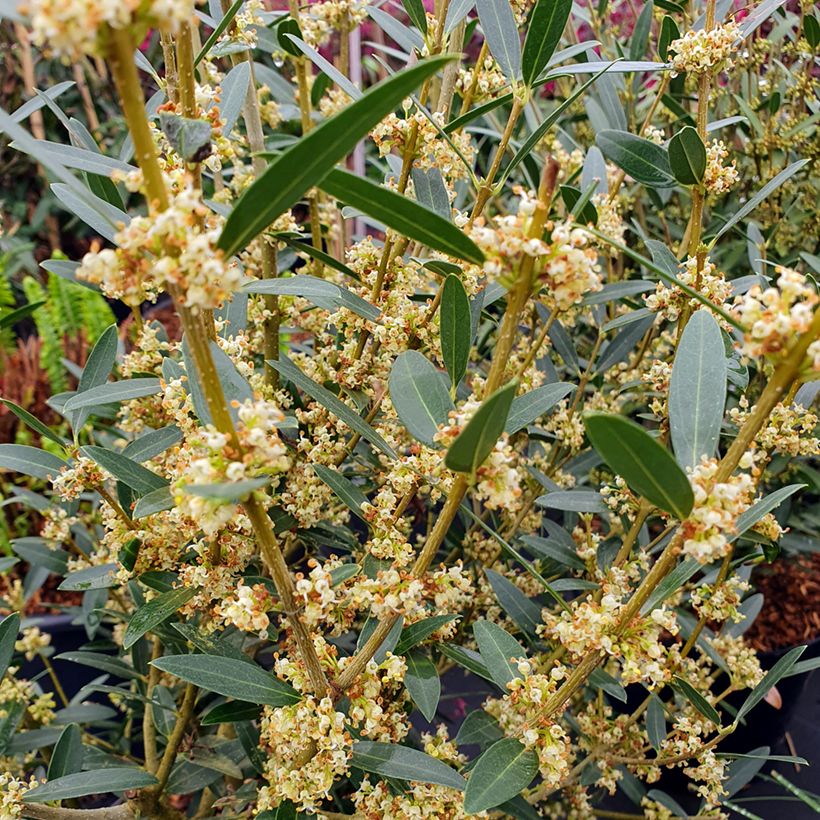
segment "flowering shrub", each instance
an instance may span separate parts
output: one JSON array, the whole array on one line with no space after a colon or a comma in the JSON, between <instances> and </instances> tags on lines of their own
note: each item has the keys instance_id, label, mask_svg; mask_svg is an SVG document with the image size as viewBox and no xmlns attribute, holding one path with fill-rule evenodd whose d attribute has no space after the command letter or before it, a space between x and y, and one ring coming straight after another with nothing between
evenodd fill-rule
<instances>
[{"instance_id":1,"label":"flowering shrub","mask_svg":"<svg viewBox=\"0 0 820 820\"><path fill-rule=\"evenodd\" d=\"M47 261L47 269L127 305L134 318L125 334L112 325L96 341L74 389L50 398L63 421L51 428L7 401L31 432L26 443L0 444L0 466L16 475L12 500L34 508L40 533L12 542L32 568L24 583L10 580L0 635L0 802L3 818L325 817L329 818L596 817L619 791L647 818L680 813L662 778L682 770L700 817L725 817L733 794L757 772L719 748L783 677L813 668L796 647L766 673L742 634L752 621L750 570L774 556L788 529L813 534L791 503L818 479L805 462L819 454L812 406L820 380L816 186L818 21L809 2L740 8L720 3L574 4L570 0L393 2L380 7L332 0L273 9L259 2L48 0L1 4L53 64L105 61L121 105L125 128L99 145L85 126L62 115L57 85L15 114L0 113L0 128L59 182L54 192L93 232L83 258ZM76 610L89 642L59 657L96 675L77 693L61 686L50 636L19 613L50 572L82 599ZM20 125L40 105L60 114L70 145L35 139ZM150 304L170 298L183 329L179 338L151 319ZM466 716L446 706L465 686L476 695ZM117 805L94 809L83 798L109 794Z\"/></svg>"}]
</instances>

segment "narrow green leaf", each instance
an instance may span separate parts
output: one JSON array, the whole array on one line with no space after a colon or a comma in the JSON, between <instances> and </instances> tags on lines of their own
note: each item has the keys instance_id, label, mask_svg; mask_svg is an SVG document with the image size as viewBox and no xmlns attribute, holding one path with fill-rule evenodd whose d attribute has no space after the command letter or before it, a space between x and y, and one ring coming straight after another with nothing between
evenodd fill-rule
<instances>
[{"instance_id":1,"label":"narrow green leaf","mask_svg":"<svg viewBox=\"0 0 820 820\"><path fill-rule=\"evenodd\" d=\"M211 49L231 23L236 15L246 0L235 0L235 1L221 19L196 56L194 62L194 67L198 66L201 61L205 58Z\"/></svg>"},{"instance_id":2,"label":"narrow green leaf","mask_svg":"<svg viewBox=\"0 0 820 820\"><path fill-rule=\"evenodd\" d=\"M440 308L440 334L443 359L454 391L465 375L470 355L472 335L472 326L470 302L460 278L455 273L446 277L442 289L442 296Z\"/></svg>"},{"instance_id":3,"label":"narrow green leaf","mask_svg":"<svg viewBox=\"0 0 820 820\"><path fill-rule=\"evenodd\" d=\"M646 2L635 24L630 42L630 49L629 54L630 60L635 61L642 59L646 54L649 36L653 19L654 5L652 2Z\"/></svg>"},{"instance_id":4,"label":"narrow green leaf","mask_svg":"<svg viewBox=\"0 0 820 820\"><path fill-rule=\"evenodd\" d=\"M775 686L782 678L787 676L805 650L806 646L799 646L788 651L765 675L749 694L735 717L735 724L739 723L765 696L771 688Z\"/></svg>"},{"instance_id":5,"label":"narrow green leaf","mask_svg":"<svg viewBox=\"0 0 820 820\"><path fill-rule=\"evenodd\" d=\"M502 690L506 691L507 684L515 678L521 676L513 659L526 659L526 653L516 639L495 623L485 620L477 620L472 627L482 659L494 681Z\"/></svg>"},{"instance_id":6,"label":"narrow green leaf","mask_svg":"<svg viewBox=\"0 0 820 820\"><path fill-rule=\"evenodd\" d=\"M479 708L468 714L460 727L454 741L459 745L477 745L483 747L501 739L504 735L496 719Z\"/></svg>"},{"instance_id":7,"label":"narrow green leaf","mask_svg":"<svg viewBox=\"0 0 820 820\"><path fill-rule=\"evenodd\" d=\"M0 402L10 410L16 416L42 437L48 439L61 446L66 446L66 441L54 432L46 425L22 407L7 399L0 398Z\"/></svg>"},{"instance_id":8,"label":"narrow green leaf","mask_svg":"<svg viewBox=\"0 0 820 820\"><path fill-rule=\"evenodd\" d=\"M323 122L281 154L253 184L243 193L227 220L218 245L229 257L244 247L314 185L318 184L342 158L352 151L358 142L424 80L453 58L448 55L426 59L374 86L341 112Z\"/></svg>"},{"instance_id":9,"label":"narrow green leaf","mask_svg":"<svg viewBox=\"0 0 820 820\"><path fill-rule=\"evenodd\" d=\"M458 646L454 644L446 644L443 643L436 645L442 655L453 661L468 671L492 683L493 679L483 663L478 652L470 649Z\"/></svg>"},{"instance_id":10,"label":"narrow green leaf","mask_svg":"<svg viewBox=\"0 0 820 820\"><path fill-rule=\"evenodd\" d=\"M491 809L513 798L531 783L538 770L538 759L535 751L526 749L521 742L513 738L505 738L493 744L480 756L471 772L465 793L464 811L469 815Z\"/></svg>"},{"instance_id":11,"label":"narrow green leaf","mask_svg":"<svg viewBox=\"0 0 820 820\"><path fill-rule=\"evenodd\" d=\"M480 264L484 261L484 254L463 231L441 215L413 200L360 176L338 169L332 169L316 185L331 196L375 218L402 235L426 246L452 256Z\"/></svg>"},{"instance_id":12,"label":"narrow green leaf","mask_svg":"<svg viewBox=\"0 0 820 820\"><path fill-rule=\"evenodd\" d=\"M712 248L719 238L750 213L775 190L802 169L811 160L807 158L796 161L779 173L765 185L740 208L721 228L710 243Z\"/></svg>"},{"instance_id":13,"label":"narrow green leaf","mask_svg":"<svg viewBox=\"0 0 820 820\"><path fill-rule=\"evenodd\" d=\"M13 327L17 323L28 317L45 304L45 300L40 301L31 302L13 310L3 313L0 317L0 329L5 329Z\"/></svg>"},{"instance_id":14,"label":"narrow green leaf","mask_svg":"<svg viewBox=\"0 0 820 820\"><path fill-rule=\"evenodd\" d=\"M435 615L404 627L393 651L397 655L403 655L416 646L442 627L454 620L457 615Z\"/></svg>"},{"instance_id":15,"label":"narrow green leaf","mask_svg":"<svg viewBox=\"0 0 820 820\"><path fill-rule=\"evenodd\" d=\"M130 442L122 451L122 455L136 462L141 463L147 461L164 452L169 448L182 440L182 431L175 425L171 425L144 433L138 438Z\"/></svg>"},{"instance_id":16,"label":"narrow green leaf","mask_svg":"<svg viewBox=\"0 0 820 820\"><path fill-rule=\"evenodd\" d=\"M330 487L333 491L357 517L366 522L368 520L364 517L363 506L368 504L368 499L361 489L346 478L337 470L318 464L311 464L313 469L322 481Z\"/></svg>"},{"instance_id":17,"label":"narrow green leaf","mask_svg":"<svg viewBox=\"0 0 820 820\"><path fill-rule=\"evenodd\" d=\"M13 613L4 618L0 623L0 681L3 678L9 666L14 653L14 649L20 627L20 617L18 613Z\"/></svg>"},{"instance_id":18,"label":"narrow green leaf","mask_svg":"<svg viewBox=\"0 0 820 820\"><path fill-rule=\"evenodd\" d=\"M687 681L675 675L675 685L690 702L700 713L714 724L719 727L721 724L720 716L713 706Z\"/></svg>"},{"instance_id":19,"label":"narrow green leaf","mask_svg":"<svg viewBox=\"0 0 820 820\"><path fill-rule=\"evenodd\" d=\"M418 28L422 35L426 36L428 28L426 13L422 0L402 0L402 4L412 23Z\"/></svg>"},{"instance_id":20,"label":"narrow green leaf","mask_svg":"<svg viewBox=\"0 0 820 820\"><path fill-rule=\"evenodd\" d=\"M236 503L245 499L254 491L263 487L270 483L272 476L262 476L262 477L246 479L233 482L221 482L213 484L195 485L187 485L183 487L183 493L199 497L214 499L226 502Z\"/></svg>"},{"instance_id":21,"label":"narrow green leaf","mask_svg":"<svg viewBox=\"0 0 820 820\"><path fill-rule=\"evenodd\" d=\"M413 437L431 447L437 446L434 437L440 426L447 421L449 412L454 409L454 405L445 385L443 376L426 357L417 351L411 350L402 353L397 357L391 369L389 380L390 399L401 421Z\"/></svg>"},{"instance_id":22,"label":"narrow green leaf","mask_svg":"<svg viewBox=\"0 0 820 820\"><path fill-rule=\"evenodd\" d=\"M683 561L664 577L641 608L641 614L646 615L659 606L668 598L677 591L702 568L700 563L694 559L690 558Z\"/></svg>"},{"instance_id":23,"label":"narrow green leaf","mask_svg":"<svg viewBox=\"0 0 820 820\"><path fill-rule=\"evenodd\" d=\"M454 471L474 474L490 453L504 429L517 387L518 382L514 381L500 388L485 400L449 448L445 457L446 466Z\"/></svg>"},{"instance_id":24,"label":"narrow green leaf","mask_svg":"<svg viewBox=\"0 0 820 820\"><path fill-rule=\"evenodd\" d=\"M342 402L339 398L307 376L287 358L283 356L278 360L268 360L267 364L274 368L283 378L292 382L327 409L368 442L392 459L397 459L397 455L384 439L354 411Z\"/></svg>"},{"instance_id":25,"label":"narrow green leaf","mask_svg":"<svg viewBox=\"0 0 820 820\"><path fill-rule=\"evenodd\" d=\"M604 130L597 134L596 143L606 157L636 181L649 187L666 188L674 186L675 181L666 150L652 142L624 131Z\"/></svg>"},{"instance_id":26,"label":"narrow green leaf","mask_svg":"<svg viewBox=\"0 0 820 820\"><path fill-rule=\"evenodd\" d=\"M505 427L505 432L512 435L535 421L545 414L548 410L574 390L576 386L570 383L559 382L551 384L544 385L515 398L512 403Z\"/></svg>"},{"instance_id":27,"label":"narrow green leaf","mask_svg":"<svg viewBox=\"0 0 820 820\"><path fill-rule=\"evenodd\" d=\"M100 794L145 788L154 785L158 782L154 776L139 768L118 766L94 771L73 773L56 779L26 792L22 799L24 803L43 803Z\"/></svg>"},{"instance_id":28,"label":"narrow green leaf","mask_svg":"<svg viewBox=\"0 0 820 820\"><path fill-rule=\"evenodd\" d=\"M776 508L789 497L799 490L803 489L808 485L802 484L792 484L777 490L759 500L740 515L736 523L736 532L731 535L729 540L734 541L751 528L767 514Z\"/></svg>"},{"instance_id":29,"label":"narrow green leaf","mask_svg":"<svg viewBox=\"0 0 820 820\"><path fill-rule=\"evenodd\" d=\"M508 81L514 83L521 77L521 45L517 25L508 0L476 0L476 8L484 35L490 51Z\"/></svg>"},{"instance_id":30,"label":"narrow green leaf","mask_svg":"<svg viewBox=\"0 0 820 820\"><path fill-rule=\"evenodd\" d=\"M525 84L532 87L552 56L559 42L572 8L572 0L538 0L530 16L522 56L522 76Z\"/></svg>"},{"instance_id":31,"label":"narrow green leaf","mask_svg":"<svg viewBox=\"0 0 820 820\"><path fill-rule=\"evenodd\" d=\"M542 606L528 597L513 583L504 576L493 570L485 568L485 573L501 606L516 624L520 628L531 635L535 635L538 625L542 623L541 612Z\"/></svg>"},{"instance_id":32,"label":"narrow green leaf","mask_svg":"<svg viewBox=\"0 0 820 820\"><path fill-rule=\"evenodd\" d=\"M133 668L118 658L100 653L85 651L69 651L56 656L55 659L68 661L91 667L101 672L105 672L119 678L130 679L140 679L141 675Z\"/></svg>"},{"instance_id":33,"label":"narrow green leaf","mask_svg":"<svg viewBox=\"0 0 820 820\"><path fill-rule=\"evenodd\" d=\"M261 705L239 701L231 701L217 706L209 710L200 721L202 725L215 725L223 723L233 723L258 720L262 712Z\"/></svg>"},{"instance_id":34,"label":"narrow green leaf","mask_svg":"<svg viewBox=\"0 0 820 820\"><path fill-rule=\"evenodd\" d=\"M679 464L686 470L698 464L703 456L712 458L717 448L724 411L727 386L727 370L722 333L716 321L708 311L700 308L687 322L676 352L669 387L669 415L672 445Z\"/></svg>"},{"instance_id":35,"label":"narrow green leaf","mask_svg":"<svg viewBox=\"0 0 820 820\"><path fill-rule=\"evenodd\" d=\"M656 695L651 695L645 717L646 730L651 744L655 750L659 750L667 734L667 729L663 705Z\"/></svg>"},{"instance_id":36,"label":"narrow green leaf","mask_svg":"<svg viewBox=\"0 0 820 820\"><path fill-rule=\"evenodd\" d=\"M591 413L585 417L586 431L594 447L611 468L627 482L631 489L651 503L683 520L689 515L694 503L692 488L686 475L669 452L638 425L628 419L619 416Z\"/></svg>"},{"instance_id":37,"label":"narrow green leaf","mask_svg":"<svg viewBox=\"0 0 820 820\"><path fill-rule=\"evenodd\" d=\"M364 771L395 779L437 784L461 790L464 790L465 780L459 773L441 761L421 751L402 745L381 742L361 741L353 744L350 765Z\"/></svg>"},{"instance_id":38,"label":"narrow green leaf","mask_svg":"<svg viewBox=\"0 0 820 820\"><path fill-rule=\"evenodd\" d=\"M47 773L47 780L51 782L64 776L74 774L82 770L84 751L82 743L82 732L79 725L75 723L70 723L63 730L53 750Z\"/></svg>"},{"instance_id":39,"label":"narrow green leaf","mask_svg":"<svg viewBox=\"0 0 820 820\"><path fill-rule=\"evenodd\" d=\"M111 588L119 585L116 575L119 566L114 563L108 563L75 571L69 574L58 587L60 590L75 591L86 591L94 589L102 589Z\"/></svg>"},{"instance_id":40,"label":"narrow green leaf","mask_svg":"<svg viewBox=\"0 0 820 820\"><path fill-rule=\"evenodd\" d=\"M74 395L65 404L63 410L67 413L83 408L92 407L140 398L158 393L161 389L160 379L156 378L135 378L104 384Z\"/></svg>"},{"instance_id":41,"label":"narrow green leaf","mask_svg":"<svg viewBox=\"0 0 820 820\"><path fill-rule=\"evenodd\" d=\"M89 445L81 448L81 453L94 461L102 468L134 490L137 494L142 495L164 488L168 485L168 481L139 464L120 454L95 445Z\"/></svg>"},{"instance_id":42,"label":"narrow green leaf","mask_svg":"<svg viewBox=\"0 0 820 820\"><path fill-rule=\"evenodd\" d=\"M6 444L0 444L0 468L7 469L37 478L44 479L57 476L63 468L67 466L67 462L50 453L35 447L26 445Z\"/></svg>"},{"instance_id":43,"label":"narrow green leaf","mask_svg":"<svg viewBox=\"0 0 820 820\"><path fill-rule=\"evenodd\" d=\"M421 650L413 650L406 655L407 670L404 681L406 687L412 699L426 720L432 722L435 717L441 692L441 683L435 665L427 654Z\"/></svg>"},{"instance_id":44,"label":"narrow green leaf","mask_svg":"<svg viewBox=\"0 0 820 820\"><path fill-rule=\"evenodd\" d=\"M668 150L668 157L670 166L677 181L684 185L695 185L701 182L705 172L707 159L705 146L696 129L691 126L686 126L673 136L669 143Z\"/></svg>"},{"instance_id":45,"label":"narrow green leaf","mask_svg":"<svg viewBox=\"0 0 820 820\"><path fill-rule=\"evenodd\" d=\"M238 663L234 659L211 655L192 654L184 655L166 656L153 661L152 665L200 688L239 700L257 704L278 707L294 704L300 701L300 695L288 684L280 680L257 665Z\"/></svg>"},{"instance_id":46,"label":"narrow green leaf","mask_svg":"<svg viewBox=\"0 0 820 820\"><path fill-rule=\"evenodd\" d=\"M180 588L160 595L137 609L129 621L123 640L123 648L129 650L140 638L177 612L178 609L193 598L197 590L193 588Z\"/></svg>"},{"instance_id":47,"label":"narrow green leaf","mask_svg":"<svg viewBox=\"0 0 820 820\"><path fill-rule=\"evenodd\" d=\"M680 38L680 31L674 19L667 14L662 20L658 43L658 53L662 60L668 60L668 50L671 43Z\"/></svg>"},{"instance_id":48,"label":"narrow green leaf","mask_svg":"<svg viewBox=\"0 0 820 820\"><path fill-rule=\"evenodd\" d=\"M159 512L172 509L176 503L170 491L170 487L165 486L147 493L137 500L133 510L133 520L138 520Z\"/></svg>"}]
</instances>

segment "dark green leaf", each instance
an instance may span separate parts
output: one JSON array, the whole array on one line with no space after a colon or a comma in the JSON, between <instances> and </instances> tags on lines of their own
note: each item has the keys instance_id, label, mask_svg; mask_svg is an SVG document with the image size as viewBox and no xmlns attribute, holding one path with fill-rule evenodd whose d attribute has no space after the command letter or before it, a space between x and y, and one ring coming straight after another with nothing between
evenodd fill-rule
<instances>
[{"instance_id":1,"label":"dark green leaf","mask_svg":"<svg viewBox=\"0 0 820 820\"><path fill-rule=\"evenodd\" d=\"M476 8L488 47L507 80L513 83L518 80L521 74L521 45L517 25L508 0L476 0Z\"/></svg>"},{"instance_id":2,"label":"dark green leaf","mask_svg":"<svg viewBox=\"0 0 820 820\"><path fill-rule=\"evenodd\" d=\"M451 274L444 280L440 309L440 335L443 361L450 377L453 393L465 374L470 355L472 335L472 325L470 303L462 282L457 275Z\"/></svg>"},{"instance_id":3,"label":"dark green leaf","mask_svg":"<svg viewBox=\"0 0 820 820\"><path fill-rule=\"evenodd\" d=\"M209 52L230 24L243 5L246 0L236 0L225 13L200 50L194 61L195 68Z\"/></svg>"},{"instance_id":4,"label":"dark green leaf","mask_svg":"<svg viewBox=\"0 0 820 820\"><path fill-rule=\"evenodd\" d=\"M260 705L239 701L233 701L215 706L207 712L200 721L202 725L214 725L224 723L232 723L259 719L261 715L262 709Z\"/></svg>"},{"instance_id":5,"label":"dark green leaf","mask_svg":"<svg viewBox=\"0 0 820 820\"><path fill-rule=\"evenodd\" d=\"M646 2L643 7L634 27L630 43L630 49L629 54L630 60L635 61L642 59L646 54L649 35L653 19L653 15L654 7L652 2Z\"/></svg>"},{"instance_id":6,"label":"dark green leaf","mask_svg":"<svg viewBox=\"0 0 820 820\"><path fill-rule=\"evenodd\" d=\"M164 452L182 439L182 431L175 425L171 425L147 432L129 443L122 451L122 455L136 462L141 463L147 461Z\"/></svg>"},{"instance_id":7,"label":"dark green leaf","mask_svg":"<svg viewBox=\"0 0 820 820\"><path fill-rule=\"evenodd\" d=\"M81 448L81 453L94 461L102 468L134 490L139 496L167 487L168 481L139 464L124 456L99 446L89 445Z\"/></svg>"},{"instance_id":8,"label":"dark green leaf","mask_svg":"<svg viewBox=\"0 0 820 820\"><path fill-rule=\"evenodd\" d=\"M817 50L820 43L820 23L816 17L812 14L805 14L803 21L803 29L805 37L809 45L813 50Z\"/></svg>"},{"instance_id":9,"label":"dark green leaf","mask_svg":"<svg viewBox=\"0 0 820 820\"><path fill-rule=\"evenodd\" d=\"M434 437L440 426L447 421L449 412L454 409L454 404L448 392L441 374L427 358L417 351L410 350L402 353L397 357L391 369L389 380L390 399L401 421L413 437L432 447L437 446Z\"/></svg>"},{"instance_id":10,"label":"dark green leaf","mask_svg":"<svg viewBox=\"0 0 820 820\"><path fill-rule=\"evenodd\" d=\"M118 658L100 653L85 651L69 651L56 656L55 659L68 661L91 667L101 672L108 673L116 677L128 679L140 679L140 675L135 669Z\"/></svg>"},{"instance_id":11,"label":"dark green leaf","mask_svg":"<svg viewBox=\"0 0 820 820\"><path fill-rule=\"evenodd\" d=\"M402 4L409 17L412 22L421 33L426 36L428 30L426 12L422 0L402 0Z\"/></svg>"},{"instance_id":12,"label":"dark green leaf","mask_svg":"<svg viewBox=\"0 0 820 820\"><path fill-rule=\"evenodd\" d=\"M485 568L485 573L501 606L517 625L524 631L534 635L537 627L542 621L541 614L542 607L537 603L529 598L514 584L502 575L490 569Z\"/></svg>"},{"instance_id":13,"label":"dark green leaf","mask_svg":"<svg viewBox=\"0 0 820 820\"><path fill-rule=\"evenodd\" d=\"M681 520L688 516L694 504L692 488L686 475L669 452L639 426L630 420L619 416L591 413L585 417L586 430L592 444L614 472L625 480L632 490L657 507L671 513Z\"/></svg>"},{"instance_id":14,"label":"dark green leaf","mask_svg":"<svg viewBox=\"0 0 820 820\"><path fill-rule=\"evenodd\" d=\"M456 736L455 741L458 745L477 745L484 747L504 737L503 733L496 719L480 709L476 709L468 714L462 724Z\"/></svg>"},{"instance_id":15,"label":"dark green leaf","mask_svg":"<svg viewBox=\"0 0 820 820\"><path fill-rule=\"evenodd\" d=\"M134 506L133 513L133 519L137 520L159 512L174 508L175 503L169 487L165 486L146 494L139 498Z\"/></svg>"},{"instance_id":16,"label":"dark green leaf","mask_svg":"<svg viewBox=\"0 0 820 820\"><path fill-rule=\"evenodd\" d=\"M364 771L395 779L437 784L457 789L463 790L466 781L459 773L441 761L421 751L409 747L390 743L361 741L353 744L350 765Z\"/></svg>"},{"instance_id":17,"label":"dark green leaf","mask_svg":"<svg viewBox=\"0 0 820 820\"><path fill-rule=\"evenodd\" d=\"M727 370L721 330L712 315L706 309L700 309L691 316L680 339L674 361L669 390L669 416L672 445L679 464L685 469L693 468L705 456L711 458L717 448L724 411L727 386Z\"/></svg>"},{"instance_id":18,"label":"dark green leaf","mask_svg":"<svg viewBox=\"0 0 820 820\"><path fill-rule=\"evenodd\" d=\"M27 304L15 309L0 315L0 330L13 327L17 323L28 317L45 304L45 300Z\"/></svg>"},{"instance_id":19,"label":"dark green leaf","mask_svg":"<svg viewBox=\"0 0 820 820\"><path fill-rule=\"evenodd\" d=\"M332 169L317 183L318 187L331 196L373 217L399 233L424 245L452 256L480 264L484 261L484 254L462 230L440 215L415 201L360 176L338 169Z\"/></svg>"},{"instance_id":20,"label":"dark green leaf","mask_svg":"<svg viewBox=\"0 0 820 820\"><path fill-rule=\"evenodd\" d=\"M161 389L160 379L156 378L133 378L103 384L73 396L65 403L63 410L67 413L83 408L91 408L103 405L140 398L158 393Z\"/></svg>"},{"instance_id":21,"label":"dark green leaf","mask_svg":"<svg viewBox=\"0 0 820 820\"><path fill-rule=\"evenodd\" d=\"M156 667L198 687L235 699L257 704L278 707L294 704L300 700L300 695L288 684L282 681L258 666L244 663L240 664L230 658L215 656L194 654L186 655L166 656L151 662Z\"/></svg>"},{"instance_id":22,"label":"dark green leaf","mask_svg":"<svg viewBox=\"0 0 820 820\"><path fill-rule=\"evenodd\" d=\"M624 131L604 130L597 134L596 143L606 157L624 171L636 181L649 187L666 188L674 186L675 182L666 150L647 139L641 138Z\"/></svg>"},{"instance_id":23,"label":"dark green leaf","mask_svg":"<svg viewBox=\"0 0 820 820\"><path fill-rule=\"evenodd\" d=\"M37 478L44 479L58 476L62 468L67 466L67 462L48 452L32 446L11 444L0 444L0 468L7 469Z\"/></svg>"},{"instance_id":24,"label":"dark green leaf","mask_svg":"<svg viewBox=\"0 0 820 820\"><path fill-rule=\"evenodd\" d=\"M535 751L526 749L521 742L513 738L504 738L491 746L480 756L471 772L465 793L464 810L469 814L489 810L516 796L531 783L538 770L538 759Z\"/></svg>"},{"instance_id":25,"label":"dark green leaf","mask_svg":"<svg viewBox=\"0 0 820 820\"><path fill-rule=\"evenodd\" d=\"M85 772L81 772L64 776L37 787L25 793L22 799L24 803L42 803L100 794L143 788L154 785L158 782L154 776L143 770L135 767L124 767L120 766Z\"/></svg>"},{"instance_id":26,"label":"dark green leaf","mask_svg":"<svg viewBox=\"0 0 820 820\"><path fill-rule=\"evenodd\" d=\"M575 384L559 382L551 384L544 385L515 398L512 403L505 427L505 432L512 435L543 416L549 409L575 389Z\"/></svg>"},{"instance_id":27,"label":"dark green leaf","mask_svg":"<svg viewBox=\"0 0 820 820\"><path fill-rule=\"evenodd\" d=\"M656 695L650 697L645 717L647 735L653 748L659 750L667 734L667 729L663 705Z\"/></svg>"},{"instance_id":28,"label":"dark green leaf","mask_svg":"<svg viewBox=\"0 0 820 820\"><path fill-rule=\"evenodd\" d=\"M782 678L788 675L805 650L806 646L799 646L788 651L765 675L749 694L735 717L736 724L751 711Z\"/></svg>"},{"instance_id":29,"label":"dark green leaf","mask_svg":"<svg viewBox=\"0 0 820 820\"><path fill-rule=\"evenodd\" d=\"M408 692L425 719L432 722L435 716L441 692L441 683L435 665L427 654L420 650L413 650L406 655L407 670L404 681Z\"/></svg>"},{"instance_id":30,"label":"dark green leaf","mask_svg":"<svg viewBox=\"0 0 820 820\"><path fill-rule=\"evenodd\" d=\"M0 398L0 402L8 408L16 416L42 437L46 438L61 446L65 446L65 440L58 435L34 416L22 407L7 399Z\"/></svg>"},{"instance_id":31,"label":"dark green leaf","mask_svg":"<svg viewBox=\"0 0 820 820\"><path fill-rule=\"evenodd\" d=\"M572 0L538 0L530 16L521 60L523 82L532 87L552 56L559 42L571 11Z\"/></svg>"},{"instance_id":32,"label":"dark green leaf","mask_svg":"<svg viewBox=\"0 0 820 820\"><path fill-rule=\"evenodd\" d=\"M721 722L719 714L711 704L687 681L682 678L676 676L674 679L675 685L697 710L700 713L714 724L719 727Z\"/></svg>"},{"instance_id":33,"label":"dark green leaf","mask_svg":"<svg viewBox=\"0 0 820 820\"><path fill-rule=\"evenodd\" d=\"M658 44L658 53L662 60L668 60L668 53L669 45L674 41L680 38L680 31L674 19L666 14L662 21Z\"/></svg>"},{"instance_id":34,"label":"dark green leaf","mask_svg":"<svg viewBox=\"0 0 820 820\"><path fill-rule=\"evenodd\" d=\"M729 540L734 541L758 522L767 514L776 508L791 495L807 486L803 484L792 484L777 490L759 500L740 515L736 523L736 532L730 535Z\"/></svg>"},{"instance_id":35,"label":"dark green leaf","mask_svg":"<svg viewBox=\"0 0 820 820\"><path fill-rule=\"evenodd\" d=\"M453 58L445 56L427 59L372 87L359 99L338 114L324 121L280 155L242 195L227 220L218 244L228 257L243 248L307 191L322 180L337 162L353 150L358 142L424 80Z\"/></svg>"},{"instance_id":36,"label":"dark green leaf","mask_svg":"<svg viewBox=\"0 0 820 820\"><path fill-rule=\"evenodd\" d=\"M673 136L669 143L668 150L668 159L673 173L678 182L684 185L695 185L701 182L705 172L707 159L705 146L696 129L691 126L686 126Z\"/></svg>"},{"instance_id":37,"label":"dark green leaf","mask_svg":"<svg viewBox=\"0 0 820 820\"><path fill-rule=\"evenodd\" d=\"M435 615L404 627L394 650L394 654L401 655L406 653L442 627L455 619L457 615Z\"/></svg>"},{"instance_id":38,"label":"dark green leaf","mask_svg":"<svg viewBox=\"0 0 820 820\"><path fill-rule=\"evenodd\" d=\"M1 681L8 668L12 658L17 637L20 627L20 617L18 613L13 613L3 618L0 622L0 679Z\"/></svg>"},{"instance_id":39,"label":"dark green leaf","mask_svg":"<svg viewBox=\"0 0 820 820\"><path fill-rule=\"evenodd\" d=\"M51 782L64 776L74 774L82 770L84 751L82 743L82 732L78 724L72 722L66 726L54 747L48 768L47 779Z\"/></svg>"},{"instance_id":40,"label":"dark green leaf","mask_svg":"<svg viewBox=\"0 0 820 820\"><path fill-rule=\"evenodd\" d=\"M311 464L313 469L322 481L330 487L333 491L357 517L366 522L362 506L369 503L367 498L360 488L342 475L338 470L319 464Z\"/></svg>"},{"instance_id":41,"label":"dark green leaf","mask_svg":"<svg viewBox=\"0 0 820 820\"><path fill-rule=\"evenodd\" d=\"M482 659L494 681L502 690L506 691L507 683L515 678L520 677L515 659L526 659L526 653L516 639L495 623L485 620L478 620L473 625L473 630Z\"/></svg>"},{"instance_id":42,"label":"dark green leaf","mask_svg":"<svg viewBox=\"0 0 820 820\"><path fill-rule=\"evenodd\" d=\"M445 459L446 466L454 471L473 474L489 455L505 427L512 402L518 386L517 382L513 381L499 389L486 399L448 449Z\"/></svg>"},{"instance_id":43,"label":"dark green leaf","mask_svg":"<svg viewBox=\"0 0 820 820\"><path fill-rule=\"evenodd\" d=\"M341 420L349 427L391 459L396 459L397 455L384 439L354 411L342 402L339 398L307 376L285 356L277 360L268 360L267 364L274 368L283 378L293 382L300 389L304 391Z\"/></svg>"},{"instance_id":44,"label":"dark green leaf","mask_svg":"<svg viewBox=\"0 0 820 820\"><path fill-rule=\"evenodd\" d=\"M180 588L160 595L137 609L129 621L123 640L123 648L127 650L131 648L137 640L173 615L181 607L193 598L197 590L193 588Z\"/></svg>"}]
</instances>

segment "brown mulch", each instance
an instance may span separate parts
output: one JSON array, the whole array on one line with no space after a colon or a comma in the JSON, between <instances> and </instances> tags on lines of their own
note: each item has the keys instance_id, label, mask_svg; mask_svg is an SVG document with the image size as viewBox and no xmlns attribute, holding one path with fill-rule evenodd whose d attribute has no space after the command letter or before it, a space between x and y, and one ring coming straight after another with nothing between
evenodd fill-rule
<instances>
[{"instance_id":1,"label":"brown mulch","mask_svg":"<svg viewBox=\"0 0 820 820\"><path fill-rule=\"evenodd\" d=\"M761 568L752 579L756 590L764 595L764 605L755 622L745 636L752 646L759 651L769 651L811 642L820 636L820 552L793 559L781 558L772 565Z\"/></svg>"}]
</instances>

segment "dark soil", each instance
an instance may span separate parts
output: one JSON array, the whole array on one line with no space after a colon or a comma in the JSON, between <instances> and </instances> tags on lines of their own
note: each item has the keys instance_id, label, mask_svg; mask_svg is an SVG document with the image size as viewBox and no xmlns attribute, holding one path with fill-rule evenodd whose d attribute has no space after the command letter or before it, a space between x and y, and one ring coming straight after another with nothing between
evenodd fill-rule
<instances>
[{"instance_id":1,"label":"dark soil","mask_svg":"<svg viewBox=\"0 0 820 820\"><path fill-rule=\"evenodd\" d=\"M769 651L809 643L820 636L820 552L794 559L782 558L770 566L762 567L752 578L755 590L764 595L764 605L753 625L746 634L746 638L757 651Z\"/></svg>"}]
</instances>

